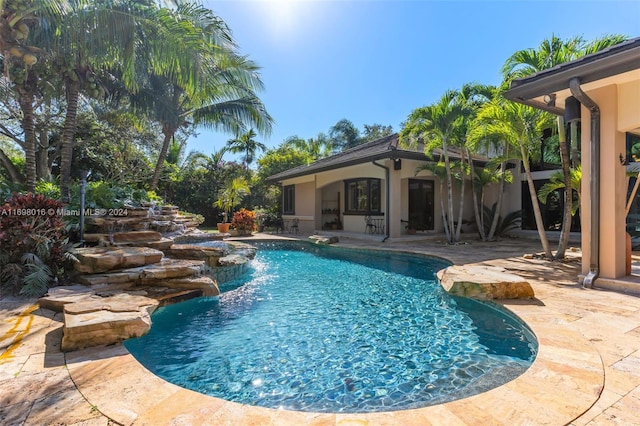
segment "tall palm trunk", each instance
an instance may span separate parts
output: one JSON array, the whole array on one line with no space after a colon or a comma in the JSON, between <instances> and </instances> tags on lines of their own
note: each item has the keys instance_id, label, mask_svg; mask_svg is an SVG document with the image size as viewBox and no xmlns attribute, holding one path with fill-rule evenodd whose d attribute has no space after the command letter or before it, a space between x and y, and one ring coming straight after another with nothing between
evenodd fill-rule
<instances>
[{"instance_id":1,"label":"tall palm trunk","mask_svg":"<svg viewBox=\"0 0 640 426\"><path fill-rule=\"evenodd\" d=\"M446 175L447 191L447 201L448 207L447 222L449 230L449 234L447 237L449 243L454 242L453 235L454 231L455 231L453 214L454 216L453 201L453 193L452 176L449 157L448 154L448 147L446 137L443 137L442 143L445 166Z\"/></svg>"},{"instance_id":2,"label":"tall palm trunk","mask_svg":"<svg viewBox=\"0 0 640 426\"><path fill-rule=\"evenodd\" d=\"M448 242L451 242L451 233L448 222L444 204L444 197L442 196L444 192L444 183L442 179L440 177L440 192L441 194L440 199L441 213L443 221L445 234L446 237Z\"/></svg>"},{"instance_id":3,"label":"tall palm trunk","mask_svg":"<svg viewBox=\"0 0 640 426\"><path fill-rule=\"evenodd\" d=\"M75 134L78 102L80 90L80 81L75 81L67 80L66 84L67 94L67 108L61 141L60 180L60 184L61 198L63 203L68 203L70 200L71 167Z\"/></svg>"},{"instance_id":4,"label":"tall palm trunk","mask_svg":"<svg viewBox=\"0 0 640 426\"><path fill-rule=\"evenodd\" d=\"M51 171L49 153L49 147L48 134L47 129L43 128L40 132L39 137L37 142L36 161L36 167L37 179L48 181L52 180L51 179Z\"/></svg>"},{"instance_id":5,"label":"tall palm trunk","mask_svg":"<svg viewBox=\"0 0 640 426\"><path fill-rule=\"evenodd\" d=\"M481 213L483 202L479 206L478 199L475 184L475 172L473 160L470 154L467 157L470 170L470 174L472 189L472 195L474 211L474 215L477 227L482 241L486 241L486 235L484 231L484 223L483 216Z\"/></svg>"},{"instance_id":6,"label":"tall palm trunk","mask_svg":"<svg viewBox=\"0 0 640 426\"><path fill-rule=\"evenodd\" d=\"M545 231L539 204L535 187L524 145L521 141L520 144L520 148L526 175L534 213L537 229L541 242L546 259L552 259L553 257Z\"/></svg>"},{"instance_id":7,"label":"tall palm trunk","mask_svg":"<svg viewBox=\"0 0 640 426\"><path fill-rule=\"evenodd\" d=\"M164 122L162 131L164 136L163 143L158 158L154 172L150 184L150 191L156 191L157 187L159 181L160 175L164 167L164 162L166 158L168 150L169 145L177 129L176 127Z\"/></svg>"},{"instance_id":8,"label":"tall palm trunk","mask_svg":"<svg viewBox=\"0 0 640 426\"><path fill-rule=\"evenodd\" d=\"M572 221L572 201L573 196L571 184L572 184L569 152L566 141L565 132L564 117L558 116L557 120L558 124L560 152L565 187L564 190L564 201L563 222L557 251L555 255L555 259L563 259L569 242L570 233Z\"/></svg>"},{"instance_id":9,"label":"tall palm trunk","mask_svg":"<svg viewBox=\"0 0 640 426\"><path fill-rule=\"evenodd\" d=\"M36 165L37 179L48 181L51 181L52 177L52 172L51 168L53 160L53 155L49 156L49 150L50 146L48 128L42 125L39 131L36 150ZM50 106L50 102L46 102L44 106L44 110L43 119L48 123L52 118Z\"/></svg>"},{"instance_id":10,"label":"tall palm trunk","mask_svg":"<svg viewBox=\"0 0 640 426\"><path fill-rule=\"evenodd\" d=\"M488 241L493 241L495 238L495 234L497 229L497 225L499 221L504 191L505 186L505 182L506 162L502 160L500 168L501 172L499 184L499 189L498 198L496 202L496 207L494 217L493 215L491 226L487 238Z\"/></svg>"},{"instance_id":11,"label":"tall palm trunk","mask_svg":"<svg viewBox=\"0 0 640 426\"><path fill-rule=\"evenodd\" d=\"M457 243L460 239L460 237L463 219L464 195L465 195L465 182L464 163L465 159L464 152L464 148L461 152L460 173L460 198L458 218L458 223L456 229L455 240Z\"/></svg>"},{"instance_id":12,"label":"tall palm trunk","mask_svg":"<svg viewBox=\"0 0 640 426\"><path fill-rule=\"evenodd\" d=\"M18 89L19 96L18 101L23 115L22 124L24 135L25 167L25 183L27 191L31 192L35 191L36 177L36 143L35 122L33 108L34 98L33 89L22 87Z\"/></svg>"}]
</instances>

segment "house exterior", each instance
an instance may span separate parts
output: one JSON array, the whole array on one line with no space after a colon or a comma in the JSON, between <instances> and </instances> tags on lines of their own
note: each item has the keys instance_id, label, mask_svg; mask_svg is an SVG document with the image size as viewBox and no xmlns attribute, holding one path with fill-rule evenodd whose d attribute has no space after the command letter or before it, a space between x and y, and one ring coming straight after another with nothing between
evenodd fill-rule
<instances>
[{"instance_id":1,"label":"house exterior","mask_svg":"<svg viewBox=\"0 0 640 426\"><path fill-rule=\"evenodd\" d=\"M627 151L628 141L640 135L640 38L636 38L607 49L512 82L510 89L504 94L508 99L564 116L566 121L581 119L581 156L582 172L581 205L582 273L585 286L590 287L594 285L622 290L640 291L640 280L629 275L628 258L630 250L626 235L626 206L629 186L626 175L629 160L636 161Z\"/></svg>"},{"instance_id":2,"label":"house exterior","mask_svg":"<svg viewBox=\"0 0 640 426\"><path fill-rule=\"evenodd\" d=\"M420 144L414 149L402 148L398 143L398 134L393 135L363 144L305 166L294 168L270 177L270 181L278 182L282 185L283 199L283 219L288 222L297 218L300 232L309 233L322 230L337 229L353 233L367 233L378 235L383 240L405 238L412 234L412 229L417 229L420 236L443 235L444 227L442 217L441 203L446 207L446 188L434 174L427 170L417 171L419 167L438 160L442 152L434 150L429 159L424 152L424 145ZM463 219L472 224L465 227L467 232L474 232L475 226L471 188L470 183L466 182ZM521 209L519 185L511 185L503 202L503 213ZM460 153L454 149L449 149L450 158L460 158ZM487 157L473 157L479 166L486 163ZM489 190L488 200L497 198L497 188L493 188L493 194ZM454 186L454 199L459 200L459 185ZM456 200L455 210L457 215L459 201Z\"/></svg>"}]
</instances>

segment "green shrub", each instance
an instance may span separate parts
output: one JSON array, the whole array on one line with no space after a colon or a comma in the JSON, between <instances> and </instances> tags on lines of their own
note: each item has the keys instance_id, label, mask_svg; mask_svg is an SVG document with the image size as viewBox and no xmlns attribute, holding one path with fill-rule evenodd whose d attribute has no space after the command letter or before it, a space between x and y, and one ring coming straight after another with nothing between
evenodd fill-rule
<instances>
[{"instance_id":1,"label":"green shrub","mask_svg":"<svg viewBox=\"0 0 640 426\"><path fill-rule=\"evenodd\" d=\"M60 186L53 182L45 181L41 180L36 183L35 192L36 194L40 194L46 197L53 199L61 199Z\"/></svg>"},{"instance_id":2,"label":"green shrub","mask_svg":"<svg viewBox=\"0 0 640 426\"><path fill-rule=\"evenodd\" d=\"M30 296L41 296L52 286L63 273L65 260L68 256L67 251L68 241L64 221L57 211L64 206L59 202L45 196L30 194L14 194L0 209L0 296L4 293L19 294Z\"/></svg>"},{"instance_id":3,"label":"green shrub","mask_svg":"<svg viewBox=\"0 0 640 426\"><path fill-rule=\"evenodd\" d=\"M507 235L509 231L520 228L522 220L522 209L508 213L505 217L499 216L495 234L495 236L498 237ZM492 207L484 206L484 225L485 235L489 233L493 219L496 213L497 203L494 203Z\"/></svg>"}]
</instances>

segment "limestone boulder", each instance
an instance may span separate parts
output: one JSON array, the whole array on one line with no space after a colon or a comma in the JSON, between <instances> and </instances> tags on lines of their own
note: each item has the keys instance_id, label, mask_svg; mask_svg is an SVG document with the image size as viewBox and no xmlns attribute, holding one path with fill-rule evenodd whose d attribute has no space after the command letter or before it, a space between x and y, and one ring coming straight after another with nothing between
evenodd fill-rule
<instances>
[{"instance_id":1,"label":"limestone boulder","mask_svg":"<svg viewBox=\"0 0 640 426\"><path fill-rule=\"evenodd\" d=\"M142 271L140 275L141 284L147 285L151 283L166 279L186 277L198 275L202 272L204 261L196 260L162 259L164 260L162 262L140 268Z\"/></svg>"},{"instance_id":2,"label":"limestone boulder","mask_svg":"<svg viewBox=\"0 0 640 426\"><path fill-rule=\"evenodd\" d=\"M190 232L174 237L174 243L179 244L188 244L196 242L211 241L219 241L229 236L228 233L214 233L204 232L199 230L195 230Z\"/></svg>"},{"instance_id":3,"label":"limestone boulder","mask_svg":"<svg viewBox=\"0 0 640 426\"><path fill-rule=\"evenodd\" d=\"M140 242L157 241L161 240L162 236L159 232L152 231L147 230L137 231L122 232L114 233L114 243L127 242Z\"/></svg>"},{"instance_id":4,"label":"limestone boulder","mask_svg":"<svg viewBox=\"0 0 640 426\"><path fill-rule=\"evenodd\" d=\"M246 264L246 263L250 260L245 257L241 255L237 254L233 254L226 256L219 259L219 265L224 267L227 266L238 266Z\"/></svg>"},{"instance_id":5,"label":"limestone boulder","mask_svg":"<svg viewBox=\"0 0 640 426\"><path fill-rule=\"evenodd\" d=\"M55 312L63 312L64 306L68 304L91 298L94 294L91 288L84 285L73 285L71 286L65 286L53 287L49 289L46 295L38 299L38 303L41 308L51 310Z\"/></svg>"},{"instance_id":6,"label":"limestone boulder","mask_svg":"<svg viewBox=\"0 0 640 426\"><path fill-rule=\"evenodd\" d=\"M218 259L227 255L229 251L227 247L211 247L188 244L174 244L168 249L164 250L165 255L172 258L181 259L193 259L202 260L209 266L214 267L218 265Z\"/></svg>"},{"instance_id":7,"label":"limestone boulder","mask_svg":"<svg viewBox=\"0 0 640 426\"><path fill-rule=\"evenodd\" d=\"M316 244L325 245L334 244L339 242L339 238L336 236L325 236L313 235L309 237L309 239Z\"/></svg>"},{"instance_id":8,"label":"limestone boulder","mask_svg":"<svg viewBox=\"0 0 640 426\"><path fill-rule=\"evenodd\" d=\"M151 326L151 314L158 305L158 301L147 297L122 293L108 297L93 296L74 303L64 305L64 321L62 345L62 351L71 351L92 346L114 344L133 337L139 337L147 333Z\"/></svg>"},{"instance_id":9,"label":"limestone boulder","mask_svg":"<svg viewBox=\"0 0 640 426\"><path fill-rule=\"evenodd\" d=\"M534 292L530 284L523 278L517 275L506 272L503 268L479 265L466 265L464 266L451 266L445 269L438 271L437 275L443 288L451 294L466 297L482 300L501 299L530 299L535 297Z\"/></svg>"},{"instance_id":10,"label":"limestone boulder","mask_svg":"<svg viewBox=\"0 0 640 426\"><path fill-rule=\"evenodd\" d=\"M79 272L92 274L127 268L136 267L153 264L158 262L162 259L163 255L162 251L144 247L87 247L75 249L73 253L79 262L74 263L74 268Z\"/></svg>"},{"instance_id":11,"label":"limestone boulder","mask_svg":"<svg viewBox=\"0 0 640 426\"><path fill-rule=\"evenodd\" d=\"M214 280L207 276L199 276L197 277L175 278L162 281L162 285L174 289L196 289L201 291L203 296L218 296L220 292L217 284Z\"/></svg>"}]
</instances>

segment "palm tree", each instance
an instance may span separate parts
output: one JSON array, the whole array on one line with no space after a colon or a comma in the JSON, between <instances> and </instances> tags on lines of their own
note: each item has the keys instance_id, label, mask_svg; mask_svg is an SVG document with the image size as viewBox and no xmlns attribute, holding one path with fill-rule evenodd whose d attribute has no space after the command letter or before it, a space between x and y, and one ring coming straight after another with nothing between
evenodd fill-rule
<instances>
[{"instance_id":1,"label":"palm tree","mask_svg":"<svg viewBox=\"0 0 640 426\"><path fill-rule=\"evenodd\" d=\"M503 99L497 98L482 106L478 112L477 121L483 125L484 133L489 137L505 141L517 149L524 168L531 197L538 232L545 256L549 259L553 258L543 223L530 166L530 159L532 154L536 149L542 136L542 130L549 127L553 121L548 113L518 103L508 102Z\"/></svg>"},{"instance_id":2,"label":"palm tree","mask_svg":"<svg viewBox=\"0 0 640 426\"><path fill-rule=\"evenodd\" d=\"M460 123L457 127L457 137L452 140L461 151L461 158L459 168L461 190L460 191L460 202L458 216L458 224L454 240L459 241L462 227L464 204L465 183L467 174L471 176L472 187L474 181L474 174L475 168L473 162L474 145L468 142L468 134L472 126L473 120L479 107L494 97L497 93L495 87L491 86L472 83L465 85L461 88L457 102L461 103L463 107L463 112ZM474 212L478 211L477 204L474 200ZM465 156L468 163L468 165L465 165ZM475 198L475 193L472 188L472 192Z\"/></svg>"},{"instance_id":3,"label":"palm tree","mask_svg":"<svg viewBox=\"0 0 640 426\"><path fill-rule=\"evenodd\" d=\"M37 141L35 123L34 105L36 101L36 94L39 90L40 76L43 67L36 65L43 51L37 46L31 44L41 41L37 37L33 37L34 29L38 31L41 21L47 22L58 17L66 15L70 10L69 2L65 0L43 0L30 5L24 0L8 0L1 3L2 14L0 16L0 51L3 55L6 83L12 82L10 95L16 99L22 114L21 124L24 135L24 140L13 140L25 150L25 172L24 177L14 165L8 161L4 153L0 156L11 177L14 182L25 183L27 190L34 191L37 178L37 167L36 163ZM2 89L10 89L8 84Z\"/></svg>"},{"instance_id":4,"label":"palm tree","mask_svg":"<svg viewBox=\"0 0 640 426\"><path fill-rule=\"evenodd\" d=\"M330 129L329 134L334 148L343 151L356 146L363 142L360 136L359 131L353 123L347 119L341 119Z\"/></svg>"},{"instance_id":5,"label":"palm tree","mask_svg":"<svg viewBox=\"0 0 640 426\"><path fill-rule=\"evenodd\" d=\"M550 39L543 40L537 49L530 48L518 51L508 58L502 69L505 79L522 78L538 72L598 51L622 42L628 38L621 35L607 35L590 42L581 37L575 37L563 40L553 35ZM571 166L576 167L578 161L577 122L573 121L570 125L570 131L571 157L569 154L566 142L564 138L565 130L563 119L558 117L558 134L560 138L560 155L565 184L565 203L562 229L557 252L554 258L559 259L563 258L568 245L572 216Z\"/></svg>"},{"instance_id":6,"label":"palm tree","mask_svg":"<svg viewBox=\"0 0 640 426\"><path fill-rule=\"evenodd\" d=\"M541 202L546 203L550 194L555 191L561 189L566 190L564 179L564 175L562 172L556 171L549 177L549 182L542 185L538 192L538 197ZM571 186L573 193L577 196L578 202L580 199L580 191L582 178L581 167L580 165L576 168L571 170ZM573 216L578 211L580 202L572 204L571 213Z\"/></svg>"},{"instance_id":7,"label":"palm tree","mask_svg":"<svg viewBox=\"0 0 640 426\"><path fill-rule=\"evenodd\" d=\"M284 145L290 146L305 153L309 154L308 164L319 159L327 157L331 155L334 148L332 140L325 134L321 132L314 138L310 138L306 140L297 136L290 137L285 140Z\"/></svg>"},{"instance_id":8,"label":"palm tree","mask_svg":"<svg viewBox=\"0 0 640 426\"><path fill-rule=\"evenodd\" d=\"M237 177L228 182L226 186L219 192L218 198L214 204L218 208L222 209L225 224L231 215L233 209L240 204L243 198L250 193L249 182L243 177Z\"/></svg>"},{"instance_id":9,"label":"palm tree","mask_svg":"<svg viewBox=\"0 0 640 426\"><path fill-rule=\"evenodd\" d=\"M266 145L253 139L258 135L251 128L248 132L236 135L234 138L227 141L227 147L230 152L235 153L244 153L243 159L243 163L247 172L249 171L249 166L254 160L258 150L263 151L267 149Z\"/></svg>"},{"instance_id":10,"label":"palm tree","mask_svg":"<svg viewBox=\"0 0 640 426\"><path fill-rule=\"evenodd\" d=\"M153 66L156 72L174 77L184 84L193 81L194 70L198 65L189 53L200 50L202 43L195 37L198 33L193 25L180 17L178 11L157 7L155 1L116 0L98 3L76 0L71 2L71 11L63 16L56 16L43 27L41 47L52 55L63 77L66 94L66 111L61 139L60 180L62 200L68 202L71 173L71 158L73 150L76 121L81 93L99 97L102 92L101 77L108 73L112 79L117 79L126 90L136 91L139 87L137 78L142 68Z\"/></svg>"},{"instance_id":11,"label":"palm tree","mask_svg":"<svg viewBox=\"0 0 640 426\"><path fill-rule=\"evenodd\" d=\"M488 233L483 236L484 228L484 201L480 202L476 218L479 229L482 229L481 236L490 242L494 240L502 205L505 187L512 179L512 175L507 169L507 162L514 159L509 144L503 139L494 135L488 135L485 125L491 124L476 116L467 135L467 144L474 151L481 150L492 153L493 160L482 169L478 171L478 179L473 179L475 188L480 190L481 194L485 185L497 179L499 185L498 198L496 202L496 210L498 214L494 216ZM473 202L478 205L476 200Z\"/></svg>"},{"instance_id":12,"label":"palm tree","mask_svg":"<svg viewBox=\"0 0 640 426\"><path fill-rule=\"evenodd\" d=\"M183 5L177 9L180 16L197 30L197 36L200 41L199 50L193 51L190 57L193 62L199 65L189 82L176 81L173 76L150 73L142 89L131 97L131 102L137 110L148 113L155 120L161 123L164 138L149 189L156 189L163 166L170 140L178 129L194 126L200 126L237 134L249 126L253 127L263 134L269 134L273 120L255 93L262 88L262 83L257 72L258 68L253 62L237 53L237 48L225 23L217 17L208 9L191 5Z\"/></svg>"},{"instance_id":13,"label":"palm tree","mask_svg":"<svg viewBox=\"0 0 640 426\"><path fill-rule=\"evenodd\" d=\"M449 229L448 241L452 243L458 241L455 236L460 234L455 232L454 221L453 194L453 179L449 154L449 146L460 134L459 128L462 123L465 112L465 107L459 100L459 91L449 90L433 105L418 108L410 114L399 136L400 143L406 145L415 147L420 139L425 142L425 153L429 156L434 148L439 148L441 152L441 157L444 161L447 190L447 204L448 208L445 228ZM461 227L461 221L457 224Z\"/></svg>"}]
</instances>

